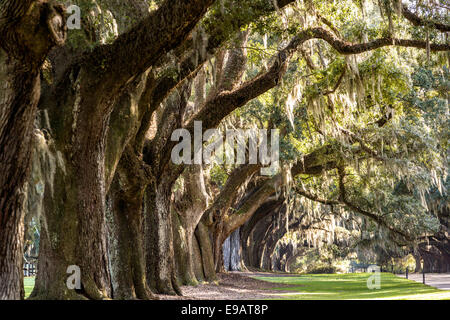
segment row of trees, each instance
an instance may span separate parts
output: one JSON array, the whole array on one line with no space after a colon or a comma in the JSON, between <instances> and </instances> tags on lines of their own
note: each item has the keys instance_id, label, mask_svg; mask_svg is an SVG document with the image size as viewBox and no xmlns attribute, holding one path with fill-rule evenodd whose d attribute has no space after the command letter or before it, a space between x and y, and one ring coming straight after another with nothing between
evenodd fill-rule
<instances>
[{"instance_id":1,"label":"row of trees","mask_svg":"<svg viewBox=\"0 0 450 320\"><path fill-rule=\"evenodd\" d=\"M64 26L64 10L52 1L2 1L0 9L1 48L0 55L0 149L0 299L23 299L22 258L26 215L35 215L40 221L38 273L32 299L153 298L153 293L182 294L178 285L213 279L223 267L222 243L241 226L242 239L253 238L253 244L244 241L248 265L259 249L267 262L279 240L292 228L311 231L327 217L339 215L343 221L355 216L366 217L364 225L349 228L382 235L404 247L438 231L440 224L420 203L431 186L437 186L442 195L441 177L446 175L448 160L448 71L441 66L448 63L446 4L403 4L399 1L300 1L234 0L149 1L75 0L82 13L82 29L68 32ZM272 177L260 176L260 164L224 165L217 162L207 165L174 164L171 160L173 130L183 128L193 133L195 121L201 121L203 130L235 127L279 129L281 134L281 169ZM66 288L67 268L71 264L81 267L82 289L74 291ZM285 217L285 225L266 217ZM298 206L298 199L310 199ZM334 222L323 226L334 229ZM265 245L254 248L260 240Z\"/></svg>"}]
</instances>

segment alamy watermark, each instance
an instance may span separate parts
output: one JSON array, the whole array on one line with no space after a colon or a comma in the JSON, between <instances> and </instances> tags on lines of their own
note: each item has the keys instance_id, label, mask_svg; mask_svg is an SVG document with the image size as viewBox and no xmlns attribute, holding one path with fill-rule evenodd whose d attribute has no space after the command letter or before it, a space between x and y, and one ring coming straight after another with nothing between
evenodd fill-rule
<instances>
[{"instance_id":1,"label":"alamy watermark","mask_svg":"<svg viewBox=\"0 0 450 320\"><path fill-rule=\"evenodd\" d=\"M68 14L67 22L67 27L69 30L73 30L77 29L77 30L81 29L81 10L79 6L75 5L71 5L66 9L66 13Z\"/></svg>"},{"instance_id":2,"label":"alamy watermark","mask_svg":"<svg viewBox=\"0 0 450 320\"><path fill-rule=\"evenodd\" d=\"M367 270L367 272L372 273L373 273L367 280L367 288L371 290L376 289L381 289L381 276L380 267L376 265L370 265Z\"/></svg>"},{"instance_id":3,"label":"alamy watermark","mask_svg":"<svg viewBox=\"0 0 450 320\"><path fill-rule=\"evenodd\" d=\"M223 132L217 129L208 129L203 134L202 121L194 121L194 136L192 141L191 133L186 129L177 129L172 133L171 140L179 142L172 150L171 157L172 162L176 164L210 164L214 161L219 164L260 164L265 167L261 169L261 175L274 175L278 169L279 165L279 129L274 129L270 130L264 129L250 129L246 130L240 129L227 130ZM268 144L270 138L270 151Z\"/></svg>"},{"instance_id":4,"label":"alamy watermark","mask_svg":"<svg viewBox=\"0 0 450 320\"><path fill-rule=\"evenodd\" d=\"M69 290L76 290L74 289L80 290L81 288L81 271L79 266L75 265L71 265L67 267L66 273L71 275L67 278L66 285Z\"/></svg>"}]
</instances>

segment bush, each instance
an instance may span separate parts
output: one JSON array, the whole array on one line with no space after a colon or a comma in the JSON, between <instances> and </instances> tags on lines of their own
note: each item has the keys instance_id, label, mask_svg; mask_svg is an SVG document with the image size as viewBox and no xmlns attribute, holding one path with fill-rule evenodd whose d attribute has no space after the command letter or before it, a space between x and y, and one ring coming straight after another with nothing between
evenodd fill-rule
<instances>
[{"instance_id":1,"label":"bush","mask_svg":"<svg viewBox=\"0 0 450 320\"><path fill-rule=\"evenodd\" d=\"M308 270L308 273L313 274L332 274L337 273L338 270L337 269L335 266L322 266L320 267L316 267L310 270Z\"/></svg>"}]
</instances>

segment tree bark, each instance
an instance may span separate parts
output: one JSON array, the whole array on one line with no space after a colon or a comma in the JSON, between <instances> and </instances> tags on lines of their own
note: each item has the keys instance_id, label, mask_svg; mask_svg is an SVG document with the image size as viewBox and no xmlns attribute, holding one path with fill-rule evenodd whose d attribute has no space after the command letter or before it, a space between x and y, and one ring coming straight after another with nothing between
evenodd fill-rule
<instances>
[{"instance_id":1,"label":"tree bark","mask_svg":"<svg viewBox=\"0 0 450 320\"><path fill-rule=\"evenodd\" d=\"M29 72L25 70L21 71L19 61L8 63L6 53L0 49L0 77L2 89L0 93L0 147L2 151L0 155L0 282L0 299L20 299L24 297L23 284L22 257L24 230L24 203L25 193L24 186L29 173L32 146L31 139L32 125L37 109L37 102L39 95L39 80L37 70Z\"/></svg>"},{"instance_id":2,"label":"tree bark","mask_svg":"<svg viewBox=\"0 0 450 320\"><path fill-rule=\"evenodd\" d=\"M111 220L109 224L111 232L109 237L110 241L110 253L113 294L113 299L152 299L153 295L147 284L145 268L145 263L143 247L143 210L142 206L144 197L145 187L150 175L145 167L141 167L143 162L133 161L136 157L130 147L128 147L125 154L121 159L109 195L111 203L111 215L108 220Z\"/></svg>"},{"instance_id":3,"label":"tree bark","mask_svg":"<svg viewBox=\"0 0 450 320\"><path fill-rule=\"evenodd\" d=\"M65 260L66 264L58 267L65 269L70 265L76 265L81 268L82 288L81 293L92 299L99 299L111 296L111 291L107 253L107 231L105 221L105 201L106 197L105 174L105 164L104 159L108 114L103 114L99 109L92 113L87 110L92 106L88 103L81 105L71 127L73 131L71 136L72 148L59 144L61 137L57 137L53 146L52 155L57 161L56 173L47 182L44 198L44 208L43 234L40 247L45 249L41 251L39 259L40 271L48 276L38 276L36 280L36 289L33 295L37 299L41 298L39 292L45 296L52 295L56 300L69 296L64 288L59 293L51 291L47 293L42 289L64 282L65 275L61 272L56 273L44 271L45 266L53 265ZM78 99L82 99L83 93L78 93L68 102L71 106L77 104ZM57 258L63 251L65 255L64 259ZM61 221L68 221L64 225ZM55 246L55 238L58 244Z\"/></svg>"},{"instance_id":4,"label":"tree bark","mask_svg":"<svg viewBox=\"0 0 450 320\"><path fill-rule=\"evenodd\" d=\"M147 189L146 196L146 202L148 210L145 220L145 233L146 239L145 243L146 261L146 267L147 275L150 287L155 289L159 294L182 295L177 281L174 260L173 234L172 225L172 217L170 207L170 200L172 184L163 177L161 181L153 184Z\"/></svg>"},{"instance_id":5,"label":"tree bark","mask_svg":"<svg viewBox=\"0 0 450 320\"><path fill-rule=\"evenodd\" d=\"M39 70L46 56L51 48L65 40L65 32L61 8L43 2L27 1L3 1L0 5L0 32L2 36L0 40L0 131L0 170L0 299L19 299L24 298L22 262L24 234L24 206L25 184L29 176L32 145L32 137L33 123L36 116L40 92Z\"/></svg>"},{"instance_id":6,"label":"tree bark","mask_svg":"<svg viewBox=\"0 0 450 320\"><path fill-rule=\"evenodd\" d=\"M176 241L178 252L177 267L179 276L183 284L197 284L194 272L194 264L202 261L194 261L194 232L208 204L209 197L206 190L204 178L204 173L202 165L194 165L187 168L182 176L184 181L184 190L175 195L174 208L174 215L178 222L177 226L174 223L174 234L178 241Z\"/></svg>"},{"instance_id":7,"label":"tree bark","mask_svg":"<svg viewBox=\"0 0 450 320\"><path fill-rule=\"evenodd\" d=\"M224 267L226 271L241 271L241 252L240 233L240 229L237 229L224 241L223 246L223 253Z\"/></svg>"},{"instance_id":8,"label":"tree bark","mask_svg":"<svg viewBox=\"0 0 450 320\"><path fill-rule=\"evenodd\" d=\"M54 142L51 138L46 141L42 141L45 161L40 164L46 172L44 179L44 196L43 200L44 212L40 220L41 227L40 246L38 262L38 271L33 292L30 297L34 299L84 299L80 291L71 290L66 286L67 272L68 266L73 265L80 266L76 250L80 240L77 211L77 201L73 187L69 180L73 172L69 172L62 155L58 155Z\"/></svg>"},{"instance_id":9,"label":"tree bark","mask_svg":"<svg viewBox=\"0 0 450 320\"><path fill-rule=\"evenodd\" d=\"M194 271L194 253L193 234L188 232L188 230L184 227L180 216L174 211L172 211L173 226L173 230L175 261L178 283L182 285L197 285L198 281Z\"/></svg>"},{"instance_id":10,"label":"tree bark","mask_svg":"<svg viewBox=\"0 0 450 320\"><path fill-rule=\"evenodd\" d=\"M225 239L222 245L222 256L223 266L224 271L230 271L231 253L231 241L230 237L229 237Z\"/></svg>"},{"instance_id":11,"label":"tree bark","mask_svg":"<svg viewBox=\"0 0 450 320\"><path fill-rule=\"evenodd\" d=\"M199 282L203 282L207 280L206 279L203 268L202 254L201 253L200 245L194 233L193 242L193 249L194 247L193 253L194 269L194 273L196 278Z\"/></svg>"},{"instance_id":12,"label":"tree bark","mask_svg":"<svg viewBox=\"0 0 450 320\"><path fill-rule=\"evenodd\" d=\"M208 229L202 221L200 221L196 228L195 235L200 247L202 262L203 270L205 277L205 281L213 281L217 279L215 269L214 263L213 248L211 240Z\"/></svg>"}]
</instances>

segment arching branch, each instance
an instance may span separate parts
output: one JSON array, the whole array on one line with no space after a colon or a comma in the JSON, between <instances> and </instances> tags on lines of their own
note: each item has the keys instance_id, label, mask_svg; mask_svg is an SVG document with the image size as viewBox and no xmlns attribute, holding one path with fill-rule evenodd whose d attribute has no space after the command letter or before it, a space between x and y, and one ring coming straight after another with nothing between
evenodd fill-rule
<instances>
[{"instance_id":1,"label":"arching branch","mask_svg":"<svg viewBox=\"0 0 450 320\"><path fill-rule=\"evenodd\" d=\"M407 5L403 5L402 8L402 15L415 26L430 26L442 32L449 32L450 30L450 25L430 20L427 20L420 17L411 11L409 9Z\"/></svg>"},{"instance_id":2,"label":"arching branch","mask_svg":"<svg viewBox=\"0 0 450 320\"><path fill-rule=\"evenodd\" d=\"M422 49L426 49L427 45L426 41L406 39L398 39L386 37L373 40L365 43L353 44L339 38L330 32L323 28L317 27L319 28L314 28L304 31L299 35L298 35L296 40L300 42L315 38L324 40L330 44L335 50L344 55L358 54L387 46L397 46L417 48ZM430 51L446 51L450 50L450 45L446 44L430 44Z\"/></svg>"},{"instance_id":3,"label":"arching branch","mask_svg":"<svg viewBox=\"0 0 450 320\"><path fill-rule=\"evenodd\" d=\"M345 169L343 167L339 167L338 169L339 181L338 179L339 189L339 201L346 205L349 209L366 217L367 217L375 222L379 225L389 230L395 234L399 235L403 238L409 241L413 240L409 235L395 228L390 225L379 216L373 213L367 211L354 204L348 200L347 194L344 182L345 173Z\"/></svg>"},{"instance_id":4,"label":"arching branch","mask_svg":"<svg viewBox=\"0 0 450 320\"><path fill-rule=\"evenodd\" d=\"M339 38L324 28L318 27L308 29L301 32L295 37L290 42L285 48L277 53L272 59L272 65L267 71L246 82L241 86L234 90L224 92L206 101L200 112L196 116L191 123L187 124L188 129L193 128L193 121L203 121L204 127L210 128L215 126L226 116L236 109L244 105L249 101L278 85L285 72L287 63L294 52L296 52L303 43L312 39L320 39L324 40L340 53L346 55L357 54L373 50L387 46L399 46L426 49L428 44L424 41L387 38L381 38L364 43L358 44L353 44L345 41ZM446 44L430 44L430 51L445 51L450 50L450 45Z\"/></svg>"},{"instance_id":5,"label":"arching branch","mask_svg":"<svg viewBox=\"0 0 450 320\"><path fill-rule=\"evenodd\" d=\"M297 186L295 186L294 189L295 192L300 195L304 196L304 197L316 202L318 202L327 205L339 205L342 203L336 200L330 200L322 198L319 197Z\"/></svg>"},{"instance_id":6,"label":"arching branch","mask_svg":"<svg viewBox=\"0 0 450 320\"><path fill-rule=\"evenodd\" d=\"M127 32L121 35L110 45L97 46L93 52L85 58L91 67L90 71L97 74L97 81L93 87L94 90L113 91L118 90L131 79L145 71L157 62L162 55L173 49L182 43L215 0L186 0L176 1L166 0L160 7Z\"/></svg>"}]
</instances>

